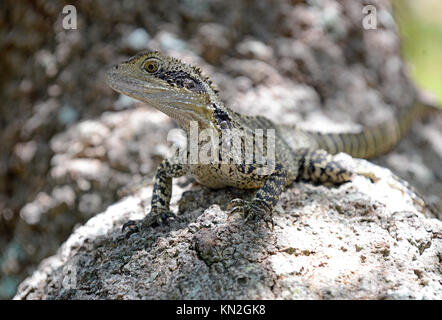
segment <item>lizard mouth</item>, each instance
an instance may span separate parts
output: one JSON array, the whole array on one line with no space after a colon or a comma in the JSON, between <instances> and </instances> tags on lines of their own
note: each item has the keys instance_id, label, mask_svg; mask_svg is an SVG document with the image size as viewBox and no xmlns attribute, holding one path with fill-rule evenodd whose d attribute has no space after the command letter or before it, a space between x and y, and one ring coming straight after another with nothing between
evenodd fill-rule
<instances>
[{"instance_id":1,"label":"lizard mouth","mask_svg":"<svg viewBox=\"0 0 442 320\"><path fill-rule=\"evenodd\" d=\"M180 126L188 126L191 121L197 121L202 124L208 122L206 118L207 99L207 95L203 95L187 88L182 88L172 87L166 80L144 75L140 75L135 70L127 69L122 65L112 67L105 72L105 81L112 89L121 94L126 95L142 102L164 113L178 122Z\"/></svg>"},{"instance_id":2,"label":"lizard mouth","mask_svg":"<svg viewBox=\"0 0 442 320\"><path fill-rule=\"evenodd\" d=\"M125 74L114 67L108 70L105 74L105 81L112 89L121 94L126 95L143 102L159 110L173 118L184 123L192 120L192 116L188 114L188 110L192 104L184 99L183 97L170 92L167 87L145 80L143 81Z\"/></svg>"},{"instance_id":3,"label":"lizard mouth","mask_svg":"<svg viewBox=\"0 0 442 320\"><path fill-rule=\"evenodd\" d=\"M161 86L157 85L149 81L144 81L125 75L117 70L114 66L105 73L105 82L113 89L118 92L132 97L138 99L145 99L148 95L152 95L164 92L165 88Z\"/></svg>"}]
</instances>

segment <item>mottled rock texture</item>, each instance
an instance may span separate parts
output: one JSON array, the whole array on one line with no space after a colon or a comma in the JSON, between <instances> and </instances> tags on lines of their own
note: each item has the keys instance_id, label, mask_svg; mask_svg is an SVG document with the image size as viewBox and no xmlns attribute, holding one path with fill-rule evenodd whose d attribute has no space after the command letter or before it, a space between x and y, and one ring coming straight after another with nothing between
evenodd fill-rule
<instances>
[{"instance_id":1,"label":"mottled rock texture","mask_svg":"<svg viewBox=\"0 0 442 320\"><path fill-rule=\"evenodd\" d=\"M301 183L287 190L282 196L275 218L275 228L273 232L263 225L244 222L242 215L234 216L227 220L227 213L220 209L226 201L237 195L232 189L216 193L200 187L185 191L175 183L176 195L173 210L181 213L166 226L149 229L126 238L119 228L129 218L139 218L143 215L142 200L153 190L147 187L134 196L129 196L88 221L85 225L78 228L61 247L56 255L44 260L34 274L20 285L16 298L37 299L442 299L441 271L442 222L436 219L428 219L411 205L410 199L399 191L391 188L388 183L389 171L384 169L379 182L375 184L364 178L357 178L354 182L332 189ZM243 197L251 196L249 192L242 192Z\"/></svg>"}]
</instances>

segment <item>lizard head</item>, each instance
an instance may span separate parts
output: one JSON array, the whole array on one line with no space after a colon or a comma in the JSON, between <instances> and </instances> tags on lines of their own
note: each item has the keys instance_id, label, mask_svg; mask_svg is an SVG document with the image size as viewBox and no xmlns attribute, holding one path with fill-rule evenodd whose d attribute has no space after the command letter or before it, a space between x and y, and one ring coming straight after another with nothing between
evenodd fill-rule
<instances>
[{"instance_id":1,"label":"lizard head","mask_svg":"<svg viewBox=\"0 0 442 320\"><path fill-rule=\"evenodd\" d=\"M207 122L213 113L214 100L218 101L217 91L213 88L210 80L202 74L200 69L184 63L177 59L165 56L155 50L154 52L142 52L111 68L106 73L105 78L108 85L117 92L127 95L150 105L170 116L183 125L193 120Z\"/></svg>"}]
</instances>

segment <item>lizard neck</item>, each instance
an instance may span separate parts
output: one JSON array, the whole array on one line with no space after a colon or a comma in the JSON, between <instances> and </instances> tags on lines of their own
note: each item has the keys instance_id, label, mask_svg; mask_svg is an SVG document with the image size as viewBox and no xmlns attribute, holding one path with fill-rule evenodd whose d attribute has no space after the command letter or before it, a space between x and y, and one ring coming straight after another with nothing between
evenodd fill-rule
<instances>
[{"instance_id":1,"label":"lizard neck","mask_svg":"<svg viewBox=\"0 0 442 320\"><path fill-rule=\"evenodd\" d=\"M235 118L235 114L231 109L227 108L221 100L217 97L209 100L206 106L202 108L194 106L188 106L185 108L180 108L178 109L174 108L172 112L164 112L167 114L177 122L180 127L189 133L191 123L196 124L199 130L212 129L219 131L232 128L236 120Z\"/></svg>"}]
</instances>

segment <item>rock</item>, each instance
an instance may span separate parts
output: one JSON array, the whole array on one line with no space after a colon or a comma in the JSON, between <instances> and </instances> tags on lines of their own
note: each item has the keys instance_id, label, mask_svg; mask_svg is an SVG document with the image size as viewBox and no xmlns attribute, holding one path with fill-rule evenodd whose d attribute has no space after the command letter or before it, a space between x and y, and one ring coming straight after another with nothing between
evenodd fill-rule
<instances>
[{"instance_id":1,"label":"rock","mask_svg":"<svg viewBox=\"0 0 442 320\"><path fill-rule=\"evenodd\" d=\"M151 187L143 189L137 194L125 198L74 231L54 256L45 259L34 273L20 285L15 299L442 299L442 276L440 272L442 245L442 222L436 219L428 218L415 207L407 193L390 187L391 171L366 163L381 178L376 184L361 176L335 189L298 182L283 193L274 217L275 226L273 232L262 223L244 222L241 214L232 216L229 222L224 207L236 194L230 189L214 192L200 187L182 188L175 182L172 210L180 213L167 225L151 228L126 238L120 227L127 219L139 219L145 214L140 203L153 191ZM250 197L253 193L242 191L242 197Z\"/></svg>"},{"instance_id":2,"label":"rock","mask_svg":"<svg viewBox=\"0 0 442 320\"><path fill-rule=\"evenodd\" d=\"M150 39L150 36L145 29L141 28L137 28L128 35L127 42L128 46L134 50L140 50L148 48L148 43Z\"/></svg>"},{"instance_id":3,"label":"rock","mask_svg":"<svg viewBox=\"0 0 442 320\"><path fill-rule=\"evenodd\" d=\"M196 36L195 44L200 47L201 55L206 61L212 64L218 64L222 59L225 55L225 53L229 48L231 44L229 40L229 30L224 26L219 24L213 23L208 23L200 26Z\"/></svg>"},{"instance_id":4,"label":"rock","mask_svg":"<svg viewBox=\"0 0 442 320\"><path fill-rule=\"evenodd\" d=\"M257 40L251 39L246 39L238 45L236 49L241 55L245 57L250 58L266 61L268 61L272 58L273 54L273 49L267 45Z\"/></svg>"}]
</instances>

